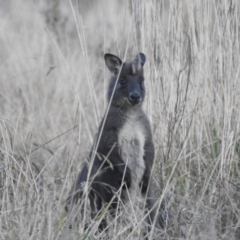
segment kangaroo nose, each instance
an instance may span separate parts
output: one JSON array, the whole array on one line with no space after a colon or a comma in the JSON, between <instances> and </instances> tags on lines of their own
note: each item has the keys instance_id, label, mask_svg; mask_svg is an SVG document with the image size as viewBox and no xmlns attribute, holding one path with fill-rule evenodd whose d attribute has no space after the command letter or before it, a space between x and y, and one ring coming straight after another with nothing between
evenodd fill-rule
<instances>
[{"instance_id":1,"label":"kangaroo nose","mask_svg":"<svg viewBox=\"0 0 240 240\"><path fill-rule=\"evenodd\" d=\"M129 99L132 104L136 104L140 102L141 98L140 94L137 92L133 92L129 94Z\"/></svg>"}]
</instances>

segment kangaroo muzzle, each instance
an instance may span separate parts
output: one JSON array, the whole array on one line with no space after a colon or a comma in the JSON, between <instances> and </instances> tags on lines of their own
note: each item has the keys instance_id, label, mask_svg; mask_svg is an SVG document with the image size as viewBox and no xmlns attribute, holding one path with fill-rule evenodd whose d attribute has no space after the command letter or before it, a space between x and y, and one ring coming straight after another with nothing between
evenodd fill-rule
<instances>
[{"instance_id":1,"label":"kangaroo muzzle","mask_svg":"<svg viewBox=\"0 0 240 240\"><path fill-rule=\"evenodd\" d=\"M140 93L136 92L131 92L129 95L129 102L133 105L135 105L141 102L142 98L141 100L141 97Z\"/></svg>"}]
</instances>

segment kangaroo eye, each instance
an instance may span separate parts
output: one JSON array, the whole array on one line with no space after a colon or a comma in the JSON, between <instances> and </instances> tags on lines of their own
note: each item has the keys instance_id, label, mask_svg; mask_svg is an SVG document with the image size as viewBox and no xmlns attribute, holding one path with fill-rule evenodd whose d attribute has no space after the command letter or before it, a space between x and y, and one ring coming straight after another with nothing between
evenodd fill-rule
<instances>
[{"instance_id":1,"label":"kangaroo eye","mask_svg":"<svg viewBox=\"0 0 240 240\"><path fill-rule=\"evenodd\" d=\"M142 79L140 82L140 86L144 86L144 81Z\"/></svg>"},{"instance_id":2,"label":"kangaroo eye","mask_svg":"<svg viewBox=\"0 0 240 240\"><path fill-rule=\"evenodd\" d=\"M119 82L122 86L123 85L126 83L126 80L124 79L120 79Z\"/></svg>"}]
</instances>

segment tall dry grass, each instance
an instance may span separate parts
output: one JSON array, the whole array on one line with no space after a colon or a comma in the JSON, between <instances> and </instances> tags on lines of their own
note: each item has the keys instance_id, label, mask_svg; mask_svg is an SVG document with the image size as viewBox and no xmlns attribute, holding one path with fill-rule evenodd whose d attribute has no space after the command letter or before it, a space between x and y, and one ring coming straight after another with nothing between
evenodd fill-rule
<instances>
[{"instance_id":1,"label":"tall dry grass","mask_svg":"<svg viewBox=\"0 0 240 240\"><path fill-rule=\"evenodd\" d=\"M104 238L104 234L96 234L97 221L90 221L86 215L81 217L76 227L72 230L68 229L69 217L64 211L64 203L68 192L87 155L94 138L97 127L107 105L106 98L106 90L109 76L103 60L103 54L108 51L125 59L130 58L140 51L145 53L148 61L145 67L145 74L147 89L145 108L152 123L156 153L153 177L155 193L161 206L160 212L165 220L165 229L157 233L150 232L151 237L157 239L240 239L240 157L239 110L240 104L239 54L240 8L238 0L133 1L64 1L6 1L1 3L0 14L1 25L0 30L0 170L0 239L97 239ZM121 214L111 221L109 227L110 239L142 239L143 230L141 220L123 210ZM88 230L84 231L85 223L91 224Z\"/></svg>"}]
</instances>

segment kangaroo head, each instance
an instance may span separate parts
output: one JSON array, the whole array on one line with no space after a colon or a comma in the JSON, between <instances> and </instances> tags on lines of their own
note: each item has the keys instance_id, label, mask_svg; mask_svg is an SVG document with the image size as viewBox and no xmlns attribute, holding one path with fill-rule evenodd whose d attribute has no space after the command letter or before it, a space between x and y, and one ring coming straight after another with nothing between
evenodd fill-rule
<instances>
[{"instance_id":1,"label":"kangaroo head","mask_svg":"<svg viewBox=\"0 0 240 240\"><path fill-rule=\"evenodd\" d=\"M122 62L117 56L110 54L105 54L104 56L107 67L112 72L112 76L110 81L108 93L108 101L110 98L113 93L112 106L120 107L125 106L131 106L139 104L143 102L145 94L144 79L143 67L145 63L146 59L145 55L143 53L139 53L131 62L122 63ZM114 94L113 92L115 83L117 84Z\"/></svg>"}]
</instances>

